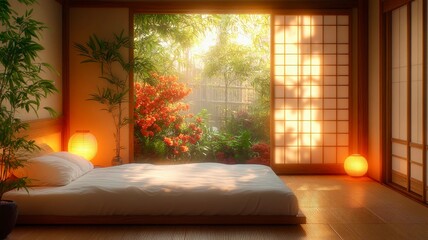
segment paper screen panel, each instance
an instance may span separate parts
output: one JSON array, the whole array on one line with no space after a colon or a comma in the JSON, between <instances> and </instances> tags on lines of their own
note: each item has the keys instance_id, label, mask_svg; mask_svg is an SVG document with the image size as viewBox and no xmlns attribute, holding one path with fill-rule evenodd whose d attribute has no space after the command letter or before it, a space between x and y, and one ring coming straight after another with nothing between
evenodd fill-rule
<instances>
[{"instance_id":1,"label":"paper screen panel","mask_svg":"<svg viewBox=\"0 0 428 240\"><path fill-rule=\"evenodd\" d=\"M274 54L273 58L274 66L274 114L275 164L297 164L342 163L349 153L350 138L349 134L350 96L350 30L349 15L275 15L274 20Z\"/></svg>"},{"instance_id":2,"label":"paper screen panel","mask_svg":"<svg viewBox=\"0 0 428 240\"><path fill-rule=\"evenodd\" d=\"M423 77L423 51L421 51L423 48L423 36L422 38L423 30L423 24L422 1L418 0L413 2L412 1L411 28L411 126L411 139L412 143L422 144L423 133L422 129L423 115L423 98L422 94L423 84L422 85Z\"/></svg>"},{"instance_id":3,"label":"paper screen panel","mask_svg":"<svg viewBox=\"0 0 428 240\"><path fill-rule=\"evenodd\" d=\"M423 47L424 20L423 13L423 0L416 0L411 3L411 18L410 25L411 23L410 34L411 40L410 44L411 48L411 70L410 68L411 76L410 78L411 82L411 96L410 100L411 110L411 122L410 126L411 130L410 161L410 190L422 196L424 195L424 158L423 153L424 149L423 142L424 144L423 127L424 115L423 106L424 108L423 99L424 101L423 92Z\"/></svg>"},{"instance_id":4,"label":"paper screen panel","mask_svg":"<svg viewBox=\"0 0 428 240\"><path fill-rule=\"evenodd\" d=\"M391 18L391 22L392 26L391 31L391 101L391 134L392 140L391 155L392 181L406 189L409 181L408 170L408 150L408 121L407 123L408 115L408 64L407 17L407 6L402 7L392 11Z\"/></svg>"},{"instance_id":5,"label":"paper screen panel","mask_svg":"<svg viewBox=\"0 0 428 240\"><path fill-rule=\"evenodd\" d=\"M404 6L392 12L392 47L391 51L392 57L392 114L391 118L392 124L392 136L394 139L407 140L407 84L408 78L407 74L408 70L407 35L407 7Z\"/></svg>"}]
</instances>

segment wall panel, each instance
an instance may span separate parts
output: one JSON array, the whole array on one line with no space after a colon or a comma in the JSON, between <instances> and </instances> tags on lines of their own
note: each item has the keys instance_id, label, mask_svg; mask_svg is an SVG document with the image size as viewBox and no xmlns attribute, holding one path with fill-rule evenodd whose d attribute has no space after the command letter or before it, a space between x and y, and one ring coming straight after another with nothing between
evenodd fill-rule
<instances>
[{"instance_id":1,"label":"wall panel","mask_svg":"<svg viewBox=\"0 0 428 240\"><path fill-rule=\"evenodd\" d=\"M368 122L369 120L368 129L368 157L367 157L369 166L368 171L369 176L374 179L380 181L382 177L382 173L381 154L382 154L381 147L382 138L380 128L384 125L380 123L382 118L380 100L380 83L381 85L380 76L381 71L380 64L380 52L384 44L380 44L380 11L380 1L377 0L373 1L368 1L368 23L368 38L369 42L368 51L368 109Z\"/></svg>"},{"instance_id":2,"label":"wall panel","mask_svg":"<svg viewBox=\"0 0 428 240\"><path fill-rule=\"evenodd\" d=\"M98 153L92 161L95 165L109 166L114 155L113 149L115 148L113 133L114 129L113 121L111 115L106 112L101 110L103 106L97 102L87 100L90 94L97 91L97 85L101 86L106 82L98 78L100 75L100 69L99 65L90 63L81 64L82 58L73 47L73 43L84 43L88 40L90 35L95 34L99 37L105 39L113 38L113 33L120 33L122 30L127 35L129 27L129 10L126 8L70 8L70 44L69 49L70 58L69 62L70 74L69 78L70 110L69 128L71 134L78 130L88 130L96 136L98 143ZM129 127L123 127L121 134L121 139L122 145L126 148L120 152L124 162L128 162L129 158ZM126 52L125 57L129 54ZM127 108L124 112L128 112Z\"/></svg>"}]
</instances>

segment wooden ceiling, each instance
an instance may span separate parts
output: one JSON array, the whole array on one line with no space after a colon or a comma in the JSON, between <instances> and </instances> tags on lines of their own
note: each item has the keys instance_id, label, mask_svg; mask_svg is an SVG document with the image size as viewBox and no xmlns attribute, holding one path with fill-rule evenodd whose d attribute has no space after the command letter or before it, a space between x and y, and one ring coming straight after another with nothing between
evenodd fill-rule
<instances>
[{"instance_id":1,"label":"wooden ceiling","mask_svg":"<svg viewBox=\"0 0 428 240\"><path fill-rule=\"evenodd\" d=\"M228 0L62 0L63 3L66 3L73 7L121 7L144 8L156 8L160 9L165 8L170 9L174 8L181 9L218 9L245 10L257 9L258 10L295 9L348 9L357 7L359 0L232 0L234 1Z\"/></svg>"}]
</instances>

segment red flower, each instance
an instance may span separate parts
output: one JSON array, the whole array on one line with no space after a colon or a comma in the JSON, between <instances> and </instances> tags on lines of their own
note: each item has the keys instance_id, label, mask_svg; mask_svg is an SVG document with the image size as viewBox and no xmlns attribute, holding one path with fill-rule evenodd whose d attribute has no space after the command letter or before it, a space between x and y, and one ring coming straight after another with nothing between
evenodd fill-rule
<instances>
[{"instance_id":1,"label":"red flower","mask_svg":"<svg viewBox=\"0 0 428 240\"><path fill-rule=\"evenodd\" d=\"M197 138L191 137L190 136L189 141L191 144L196 144L198 140L195 139Z\"/></svg>"},{"instance_id":2,"label":"red flower","mask_svg":"<svg viewBox=\"0 0 428 240\"><path fill-rule=\"evenodd\" d=\"M167 146L172 146L173 144L173 142L170 138L166 137L165 136L164 141Z\"/></svg>"},{"instance_id":3,"label":"red flower","mask_svg":"<svg viewBox=\"0 0 428 240\"><path fill-rule=\"evenodd\" d=\"M188 151L189 149L187 146L183 145L184 146L180 146L180 151L183 152L183 153Z\"/></svg>"},{"instance_id":4,"label":"red flower","mask_svg":"<svg viewBox=\"0 0 428 240\"><path fill-rule=\"evenodd\" d=\"M219 152L217 153L216 154L216 158L219 160L224 160L226 157L224 152Z\"/></svg>"},{"instance_id":5,"label":"red flower","mask_svg":"<svg viewBox=\"0 0 428 240\"><path fill-rule=\"evenodd\" d=\"M138 83L136 83L135 86L135 90L138 91L141 89L141 85Z\"/></svg>"},{"instance_id":6,"label":"red flower","mask_svg":"<svg viewBox=\"0 0 428 240\"><path fill-rule=\"evenodd\" d=\"M270 164L270 146L267 144L263 143L260 143L253 145L251 149L256 153L257 153L258 156L251 159L247 161L247 163L252 164L261 164L269 166Z\"/></svg>"}]
</instances>

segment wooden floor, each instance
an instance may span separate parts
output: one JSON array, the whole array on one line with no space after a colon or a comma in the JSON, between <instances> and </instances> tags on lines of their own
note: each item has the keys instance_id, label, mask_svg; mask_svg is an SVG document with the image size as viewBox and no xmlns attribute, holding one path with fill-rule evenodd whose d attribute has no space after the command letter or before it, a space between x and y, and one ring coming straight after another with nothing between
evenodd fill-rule
<instances>
[{"instance_id":1,"label":"wooden floor","mask_svg":"<svg viewBox=\"0 0 428 240\"><path fill-rule=\"evenodd\" d=\"M428 239L428 207L424 206L409 199L398 193L367 178L356 179L345 176L282 176L282 178L298 197L301 209L307 217L307 224L292 226L17 226L7 239L12 240L25 239L38 240L98 239L102 240L115 239L237 239L365 239L386 239L390 240L397 239Z\"/></svg>"}]
</instances>

